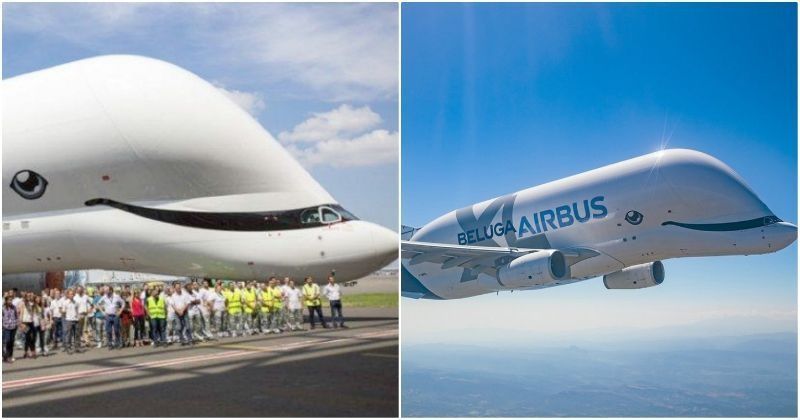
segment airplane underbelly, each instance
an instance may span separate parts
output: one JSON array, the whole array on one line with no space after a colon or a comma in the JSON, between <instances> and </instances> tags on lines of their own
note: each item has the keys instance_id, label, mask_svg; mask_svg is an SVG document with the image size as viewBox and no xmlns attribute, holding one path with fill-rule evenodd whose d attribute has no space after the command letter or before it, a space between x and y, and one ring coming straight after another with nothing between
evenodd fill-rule
<instances>
[{"instance_id":1,"label":"airplane underbelly","mask_svg":"<svg viewBox=\"0 0 800 420\"><path fill-rule=\"evenodd\" d=\"M54 271L68 269L80 263L81 255L70 230L61 230L56 232L40 233L17 232L13 233L4 232L3 239L3 273L16 273Z\"/></svg>"}]
</instances>

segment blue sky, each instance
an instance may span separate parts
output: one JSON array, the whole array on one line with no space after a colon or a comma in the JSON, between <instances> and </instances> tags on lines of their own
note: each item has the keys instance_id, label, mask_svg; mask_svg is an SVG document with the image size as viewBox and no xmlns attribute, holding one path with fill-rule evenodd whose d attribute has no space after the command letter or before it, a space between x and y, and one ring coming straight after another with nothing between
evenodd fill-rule
<instances>
[{"instance_id":1,"label":"blue sky","mask_svg":"<svg viewBox=\"0 0 800 420\"><path fill-rule=\"evenodd\" d=\"M480 201L658 150L663 147L696 149L711 154L733 167L780 218L797 223L797 36L795 4L404 4L402 15L402 223L419 227L445 212ZM761 256L666 260L667 279L661 286L636 292L606 291L599 279L536 292L492 295L452 302L402 300L403 343L443 340L476 340L475 328L554 334L605 331L641 333L656 328L690 324L706 332L758 332L797 328L797 243L779 253Z\"/></svg>"},{"instance_id":2,"label":"blue sky","mask_svg":"<svg viewBox=\"0 0 800 420\"><path fill-rule=\"evenodd\" d=\"M10 3L3 5L3 74L5 78L83 58L106 54L137 54L165 60L185 68L214 84L257 118L266 129L288 147L320 183L344 206L360 217L396 229L397 225L398 151L398 63L397 4L231 4L197 3L148 4L142 3L112 4L34 4Z\"/></svg>"}]
</instances>

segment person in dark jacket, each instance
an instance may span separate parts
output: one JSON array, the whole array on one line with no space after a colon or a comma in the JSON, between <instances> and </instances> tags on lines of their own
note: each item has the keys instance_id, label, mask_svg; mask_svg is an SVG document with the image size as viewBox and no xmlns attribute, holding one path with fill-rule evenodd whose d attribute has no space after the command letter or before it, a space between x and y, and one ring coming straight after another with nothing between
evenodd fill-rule
<instances>
[{"instance_id":1,"label":"person in dark jacket","mask_svg":"<svg viewBox=\"0 0 800 420\"><path fill-rule=\"evenodd\" d=\"M3 362L14 363L13 353L16 334L19 323L19 315L18 310L12 303L12 297L8 295L4 297L2 317L3 331Z\"/></svg>"}]
</instances>

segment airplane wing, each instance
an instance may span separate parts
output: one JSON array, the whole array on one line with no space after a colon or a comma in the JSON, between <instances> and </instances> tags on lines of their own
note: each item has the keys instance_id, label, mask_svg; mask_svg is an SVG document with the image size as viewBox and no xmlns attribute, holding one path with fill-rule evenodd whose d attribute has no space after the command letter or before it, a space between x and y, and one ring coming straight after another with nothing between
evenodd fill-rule
<instances>
[{"instance_id":1,"label":"airplane wing","mask_svg":"<svg viewBox=\"0 0 800 420\"><path fill-rule=\"evenodd\" d=\"M539 249L504 247L488 247L407 241L401 241L401 259L408 260L407 264L411 266L424 262L440 264L442 270L459 267L476 272L481 272L491 276L496 277L498 269L515 259L527 254L543 251ZM599 255L596 251L584 248L561 250L570 266L584 259Z\"/></svg>"},{"instance_id":2,"label":"airplane wing","mask_svg":"<svg viewBox=\"0 0 800 420\"><path fill-rule=\"evenodd\" d=\"M409 265L415 265L423 262L427 262L440 264L442 269L458 267L495 276L498 268L519 257L540 250L534 249L511 248L505 247L488 247L433 243L401 241L401 259L407 259Z\"/></svg>"}]
</instances>

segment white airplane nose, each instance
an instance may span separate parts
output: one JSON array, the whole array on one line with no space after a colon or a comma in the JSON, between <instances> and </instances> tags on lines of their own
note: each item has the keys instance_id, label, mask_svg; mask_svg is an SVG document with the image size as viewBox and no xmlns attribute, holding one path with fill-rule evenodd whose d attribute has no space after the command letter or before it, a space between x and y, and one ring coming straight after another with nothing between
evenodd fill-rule
<instances>
[{"instance_id":1,"label":"white airplane nose","mask_svg":"<svg viewBox=\"0 0 800 420\"><path fill-rule=\"evenodd\" d=\"M375 256L387 264L393 261L399 257L398 251L399 245L399 238L397 233L380 225L371 224L371 233L373 245L373 251Z\"/></svg>"},{"instance_id":2,"label":"white airplane nose","mask_svg":"<svg viewBox=\"0 0 800 420\"><path fill-rule=\"evenodd\" d=\"M779 249L782 249L792 244L797 238L797 226L791 223L782 221L768 226L768 236L773 246Z\"/></svg>"}]
</instances>

